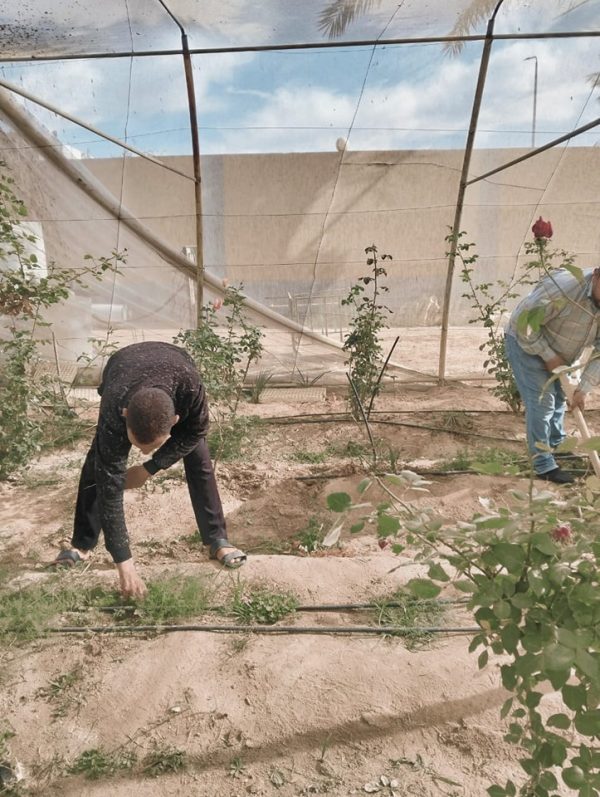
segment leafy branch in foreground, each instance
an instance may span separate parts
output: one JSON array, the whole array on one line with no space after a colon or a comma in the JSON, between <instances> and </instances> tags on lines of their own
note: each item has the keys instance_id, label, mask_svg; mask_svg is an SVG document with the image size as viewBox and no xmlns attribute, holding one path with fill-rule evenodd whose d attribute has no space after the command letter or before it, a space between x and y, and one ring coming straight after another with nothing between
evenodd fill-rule
<instances>
[{"instance_id":1,"label":"leafy branch in foreground","mask_svg":"<svg viewBox=\"0 0 600 797\"><path fill-rule=\"evenodd\" d=\"M79 268L65 268L54 263L42 264L35 251L40 243L25 220L28 210L14 192L14 179L8 174L6 164L0 160L0 317L2 321L2 333L0 337L0 359L3 363L0 381L0 480L5 479L29 462L40 449L45 430L66 418L74 419L74 414L68 404L61 384L47 377L36 377L35 372L42 347L50 341L41 337L40 332L51 326L44 318L45 311L68 300L73 288L84 288L90 280L100 280L109 272L115 273L125 256L114 251L110 257L94 258L90 255L84 256L84 265Z\"/></svg>"},{"instance_id":2,"label":"leafy branch in foreground","mask_svg":"<svg viewBox=\"0 0 600 797\"><path fill-rule=\"evenodd\" d=\"M411 579L405 586L416 599L435 599L443 589L457 590L468 597L468 605L480 630L471 640L470 651L479 650L478 667L483 668L496 659L503 686L511 693L500 711L508 726L505 738L522 749L520 785L511 780L488 788L491 797L553 797L561 781L583 797L600 796L600 522L598 512L600 481L590 476L583 490L559 496L550 491L537 491L531 479L527 491L509 490L510 506L497 506L489 499L479 499L485 511L475 514L469 522L450 523L434 510L411 506L397 488L424 490L428 482L409 470L396 475L364 480L359 487L362 496L375 481L384 492L387 499L358 520L349 494L339 492L328 497L329 508L352 518L352 531L369 521L374 523L381 541L390 541L395 554L410 548L411 554L428 568L421 577ZM549 710L545 694L555 691L553 702L563 703L557 710Z\"/></svg>"}]
</instances>

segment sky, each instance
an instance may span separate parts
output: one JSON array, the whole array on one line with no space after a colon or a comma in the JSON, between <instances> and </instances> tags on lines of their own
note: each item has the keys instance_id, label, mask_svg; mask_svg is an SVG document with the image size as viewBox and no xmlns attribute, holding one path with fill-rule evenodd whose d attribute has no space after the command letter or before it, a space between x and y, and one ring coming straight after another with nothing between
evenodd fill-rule
<instances>
[{"instance_id":1,"label":"sky","mask_svg":"<svg viewBox=\"0 0 600 797\"><path fill-rule=\"evenodd\" d=\"M349 150L464 148L482 51L482 42L466 44L458 55L449 53L439 44L386 46L273 52L213 54L193 57L202 154L333 151L341 138ZM0 65L0 76L104 131L144 151L155 155L190 154L189 115L181 57L175 56ZM475 145L481 147L537 147L600 116L600 89L594 89L589 75L600 70L600 38L498 41L493 46ZM28 109L66 145L71 156L101 157L119 155L121 149L102 141L87 131L27 102ZM497 23L497 31L528 31L544 29L541 9L560 5L557 0L534 1L508 0ZM271 17L257 11L255 19L238 20L240 40L251 39L269 24L281 41L290 39L298 19L285 15L286 2L270 7ZM600 27L600 2L570 0L577 18L571 26ZM390 10L404 5L383 0L370 20L370 36L390 18ZM577 146L591 146L600 143L600 127L572 142ZM221 0L233 16L220 32L229 31L241 6L233 0ZM366 29L351 27L346 35L352 39ZM317 36L315 19L306 35ZM170 33L162 45L176 45ZM400 35L391 25L385 35ZM280 18L273 18L273 8L279 8ZM199 33L190 46L203 40Z\"/></svg>"}]
</instances>

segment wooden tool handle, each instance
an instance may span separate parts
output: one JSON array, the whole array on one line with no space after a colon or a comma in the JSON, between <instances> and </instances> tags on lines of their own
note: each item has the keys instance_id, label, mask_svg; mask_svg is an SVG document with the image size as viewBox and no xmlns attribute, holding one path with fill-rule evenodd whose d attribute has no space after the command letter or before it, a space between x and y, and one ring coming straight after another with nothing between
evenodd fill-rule
<instances>
[{"instance_id":1,"label":"wooden tool handle","mask_svg":"<svg viewBox=\"0 0 600 797\"><path fill-rule=\"evenodd\" d=\"M582 439L587 440L592 437L583 414L579 407L574 407L572 411L575 422L581 435ZM587 452L596 476L600 478L600 457L597 451L593 450ZM569 400L574 392L574 386L568 380L565 374L560 375L560 382L564 392Z\"/></svg>"}]
</instances>

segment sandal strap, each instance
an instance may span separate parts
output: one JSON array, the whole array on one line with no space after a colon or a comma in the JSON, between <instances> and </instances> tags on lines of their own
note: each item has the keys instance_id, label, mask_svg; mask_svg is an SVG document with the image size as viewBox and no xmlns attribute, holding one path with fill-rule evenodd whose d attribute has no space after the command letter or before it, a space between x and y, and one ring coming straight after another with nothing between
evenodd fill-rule
<instances>
[{"instance_id":1,"label":"sandal strap","mask_svg":"<svg viewBox=\"0 0 600 797\"><path fill-rule=\"evenodd\" d=\"M225 547L233 547L231 542L224 538L220 538L210 543L210 555L214 556L219 549Z\"/></svg>"}]
</instances>

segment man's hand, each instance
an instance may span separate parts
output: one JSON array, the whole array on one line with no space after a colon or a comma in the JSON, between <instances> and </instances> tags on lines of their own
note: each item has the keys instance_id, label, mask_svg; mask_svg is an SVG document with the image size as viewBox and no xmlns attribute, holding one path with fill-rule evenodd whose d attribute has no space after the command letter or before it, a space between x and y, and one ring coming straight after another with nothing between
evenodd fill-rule
<instances>
[{"instance_id":1,"label":"man's hand","mask_svg":"<svg viewBox=\"0 0 600 797\"><path fill-rule=\"evenodd\" d=\"M585 394L578 389L574 391L574 392L568 402L571 409L577 408L582 411L585 409Z\"/></svg>"},{"instance_id":2,"label":"man's hand","mask_svg":"<svg viewBox=\"0 0 600 797\"><path fill-rule=\"evenodd\" d=\"M129 489L142 487L146 481L150 476L149 472L145 469L143 465L137 465L128 468L126 474L125 489Z\"/></svg>"},{"instance_id":3,"label":"man's hand","mask_svg":"<svg viewBox=\"0 0 600 797\"><path fill-rule=\"evenodd\" d=\"M132 558L116 565L119 573L120 585L121 592L124 597L142 598L147 594L147 589L144 583L137 573Z\"/></svg>"},{"instance_id":4,"label":"man's hand","mask_svg":"<svg viewBox=\"0 0 600 797\"><path fill-rule=\"evenodd\" d=\"M555 369L566 365L565 361L559 355L555 355L555 356L545 361L545 365L548 371L551 372Z\"/></svg>"}]
</instances>

